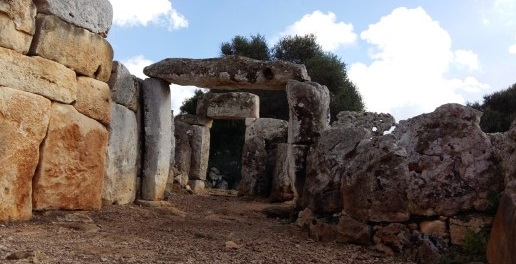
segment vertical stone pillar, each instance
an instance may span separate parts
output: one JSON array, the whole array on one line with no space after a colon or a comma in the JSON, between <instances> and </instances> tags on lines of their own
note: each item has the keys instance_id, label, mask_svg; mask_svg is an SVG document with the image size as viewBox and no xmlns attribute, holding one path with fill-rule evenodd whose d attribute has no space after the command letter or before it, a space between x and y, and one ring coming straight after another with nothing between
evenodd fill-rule
<instances>
[{"instance_id":1,"label":"vertical stone pillar","mask_svg":"<svg viewBox=\"0 0 516 264\"><path fill-rule=\"evenodd\" d=\"M171 127L171 102L169 84L163 81L153 78L149 78L143 81L143 103L144 135L143 169L142 188L141 198L145 200L158 200L162 199L165 190L169 172L172 134Z\"/></svg>"}]
</instances>

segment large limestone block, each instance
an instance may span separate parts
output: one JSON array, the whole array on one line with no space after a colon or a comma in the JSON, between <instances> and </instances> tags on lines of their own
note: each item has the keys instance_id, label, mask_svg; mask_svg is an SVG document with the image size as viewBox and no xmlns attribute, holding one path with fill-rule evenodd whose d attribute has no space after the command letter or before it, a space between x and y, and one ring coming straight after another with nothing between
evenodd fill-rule
<instances>
[{"instance_id":1,"label":"large limestone block","mask_svg":"<svg viewBox=\"0 0 516 264\"><path fill-rule=\"evenodd\" d=\"M329 127L329 120L330 116L329 107L330 100L329 91L326 87L314 82L302 82L290 80L287 85L286 89L289 108L289 131L288 142L294 144L311 144L316 142L322 132Z\"/></svg>"},{"instance_id":2,"label":"large limestone block","mask_svg":"<svg viewBox=\"0 0 516 264\"><path fill-rule=\"evenodd\" d=\"M310 149L310 145L299 145L289 144L287 155L288 155L288 172L290 180L293 185L294 195L297 200L298 205L303 201L305 185L306 184L307 166L307 162Z\"/></svg>"},{"instance_id":3,"label":"large limestone block","mask_svg":"<svg viewBox=\"0 0 516 264\"><path fill-rule=\"evenodd\" d=\"M245 141L242 151L242 159L241 180L238 187L238 194L241 196L253 196L257 195L268 196L270 191L271 181L272 179L268 178L266 171L267 155L265 141L257 137L254 137Z\"/></svg>"},{"instance_id":4,"label":"large limestone block","mask_svg":"<svg viewBox=\"0 0 516 264\"><path fill-rule=\"evenodd\" d=\"M287 143L279 143L276 149L276 161L274 170L273 174L271 194L270 197L272 202L283 202L292 200L294 198L294 194L292 182L289 176L288 169L289 167L288 150L289 147Z\"/></svg>"},{"instance_id":5,"label":"large limestone block","mask_svg":"<svg viewBox=\"0 0 516 264\"><path fill-rule=\"evenodd\" d=\"M30 35L33 35L35 31L35 24L36 8L34 5L32 0L4 0L0 2L0 12L5 14L14 22L16 30L26 33Z\"/></svg>"},{"instance_id":6,"label":"large limestone block","mask_svg":"<svg viewBox=\"0 0 516 264\"><path fill-rule=\"evenodd\" d=\"M31 218L32 212L32 179L39 161L39 147L46 134L49 120L51 103L49 100L40 96L5 87L0 87L0 184L0 221L9 220L27 220Z\"/></svg>"},{"instance_id":7,"label":"large limestone block","mask_svg":"<svg viewBox=\"0 0 516 264\"><path fill-rule=\"evenodd\" d=\"M323 132L318 142L313 146L307 161L306 176L306 180L304 186L299 181L303 179L297 179L297 191L302 191L303 197L303 204L317 213L333 213L343 211L341 187L342 171L346 169L348 161L356 150L358 143L365 139L370 137L370 133L365 128L332 128Z\"/></svg>"},{"instance_id":8,"label":"large limestone block","mask_svg":"<svg viewBox=\"0 0 516 264\"><path fill-rule=\"evenodd\" d=\"M213 119L221 119L228 120L252 118L259 118L259 96L250 93L240 92L233 92L231 93L208 93L203 96L201 100L198 101L197 108L197 115L202 116L206 116Z\"/></svg>"},{"instance_id":9,"label":"large limestone block","mask_svg":"<svg viewBox=\"0 0 516 264\"><path fill-rule=\"evenodd\" d=\"M188 179L188 176L190 172L192 152L190 144L190 138L192 133L191 128L192 126L182 121L176 116L174 120L174 125L175 149L174 177L183 177Z\"/></svg>"},{"instance_id":10,"label":"large limestone block","mask_svg":"<svg viewBox=\"0 0 516 264\"><path fill-rule=\"evenodd\" d=\"M419 215L440 215L451 216L461 211L473 209L480 211L490 210L490 204L488 197L493 193L498 193L502 191L503 178L495 157L491 142L487 136L480 128L479 124L481 112L466 106L455 104L448 104L439 107L432 113L422 115L400 122L393 133L399 140L398 145L406 149L408 160L409 176L411 180L407 190L407 195L410 205L411 213Z\"/></svg>"},{"instance_id":11,"label":"large limestone block","mask_svg":"<svg viewBox=\"0 0 516 264\"><path fill-rule=\"evenodd\" d=\"M389 114L385 113L364 112L350 111L342 111L337 114L337 121L332 122L332 127L344 128L353 127L364 128L371 132L374 136L380 136L384 134L384 132L389 131L395 124L395 120L393 116Z\"/></svg>"},{"instance_id":12,"label":"large limestone block","mask_svg":"<svg viewBox=\"0 0 516 264\"><path fill-rule=\"evenodd\" d=\"M190 163L189 180L206 180L207 169L208 167L210 144L210 129L206 127L193 125L191 128L191 135L190 140L191 154Z\"/></svg>"},{"instance_id":13,"label":"large limestone block","mask_svg":"<svg viewBox=\"0 0 516 264\"><path fill-rule=\"evenodd\" d=\"M402 148L398 146L395 137L391 135L386 135L381 137L362 141L356 148L352 154L354 157L348 160L347 163L341 172L343 211L348 215L356 219L366 222L404 222L410 219L409 204L407 197L407 191L410 179L406 151Z\"/></svg>"},{"instance_id":14,"label":"large limestone block","mask_svg":"<svg viewBox=\"0 0 516 264\"><path fill-rule=\"evenodd\" d=\"M245 138L246 140L254 137L258 137L265 140L281 142L281 141L285 142L287 134L288 122L284 120L269 118L260 118L256 119L247 119Z\"/></svg>"},{"instance_id":15,"label":"large limestone block","mask_svg":"<svg viewBox=\"0 0 516 264\"><path fill-rule=\"evenodd\" d=\"M113 17L113 9L109 0L76 0L72 1L54 0L34 0L38 10L38 13L42 13L56 16L65 21L79 27L84 28L92 32L106 36L111 26Z\"/></svg>"},{"instance_id":16,"label":"large limestone block","mask_svg":"<svg viewBox=\"0 0 516 264\"><path fill-rule=\"evenodd\" d=\"M493 223L487 247L487 257L488 263L496 264L509 263L516 263L516 197L514 189L506 191L501 197L499 207Z\"/></svg>"},{"instance_id":17,"label":"large limestone block","mask_svg":"<svg viewBox=\"0 0 516 264\"><path fill-rule=\"evenodd\" d=\"M173 183L175 178L175 168L174 170L175 164L175 152L176 144L175 133L175 129L174 114L172 109L171 111L171 144L169 172L167 182L169 183Z\"/></svg>"},{"instance_id":18,"label":"large limestone block","mask_svg":"<svg viewBox=\"0 0 516 264\"><path fill-rule=\"evenodd\" d=\"M121 105L112 104L112 121L109 127L109 139L107 155L107 165L102 196L103 204L127 204L133 202L136 196L136 181L138 172L137 167L138 145L138 136L139 138L136 116L134 112Z\"/></svg>"},{"instance_id":19,"label":"large limestone block","mask_svg":"<svg viewBox=\"0 0 516 264\"><path fill-rule=\"evenodd\" d=\"M504 176L504 186L508 186L509 182L516 180L516 166L513 165L516 164L516 119L511 125L509 131L502 133L498 133L488 134L490 140L493 146L493 149L497 157L500 161L499 165L500 164L502 168L502 172Z\"/></svg>"},{"instance_id":20,"label":"large limestone block","mask_svg":"<svg viewBox=\"0 0 516 264\"><path fill-rule=\"evenodd\" d=\"M106 154L108 139L108 131L100 123L79 113L73 106L54 103L52 105L48 132L47 136L41 148L41 157L39 166L33 181L33 208L37 210L58 209L81 210L97 210L101 208L102 202L101 197L104 179Z\"/></svg>"},{"instance_id":21,"label":"large limestone block","mask_svg":"<svg viewBox=\"0 0 516 264\"><path fill-rule=\"evenodd\" d=\"M79 112L98 121L106 126L110 124L111 120L111 104L109 87L106 83L87 77L78 77L78 88L77 99L74 106Z\"/></svg>"},{"instance_id":22,"label":"large limestone block","mask_svg":"<svg viewBox=\"0 0 516 264\"><path fill-rule=\"evenodd\" d=\"M0 81L0 85L41 95L52 100L68 104L76 100L77 94L77 84L76 75L73 71L58 63L39 57L30 57L24 56L14 51L0 47Z\"/></svg>"},{"instance_id":23,"label":"large limestone block","mask_svg":"<svg viewBox=\"0 0 516 264\"><path fill-rule=\"evenodd\" d=\"M81 28L76 27L61 20L55 16L49 15L38 14L36 22L37 28L30 51L30 55L37 55L54 61L64 65L72 69L82 75L94 78L104 82L109 80L111 73L113 54L113 50L109 42L102 37L98 35Z\"/></svg>"},{"instance_id":24,"label":"large limestone block","mask_svg":"<svg viewBox=\"0 0 516 264\"><path fill-rule=\"evenodd\" d=\"M310 79L304 65L297 64L281 61L261 61L239 56L226 56L221 58L201 59L192 59L172 58L166 59L146 67L143 72L148 76L165 80L171 83L182 85L190 85L199 87L231 90L240 89L284 90L288 80L306 81Z\"/></svg>"},{"instance_id":25,"label":"large limestone block","mask_svg":"<svg viewBox=\"0 0 516 264\"><path fill-rule=\"evenodd\" d=\"M119 104L127 107L136 113L137 107L136 102L138 101L139 95L139 87L138 82L135 78L123 64L115 60L112 65L112 69L111 76L108 83L110 88L111 97L113 101Z\"/></svg>"},{"instance_id":26,"label":"large limestone block","mask_svg":"<svg viewBox=\"0 0 516 264\"><path fill-rule=\"evenodd\" d=\"M165 190L169 172L172 134L171 127L171 104L170 91L168 83L153 78L149 78L143 81L142 93L143 95L144 139L144 144L142 190L141 197L145 200L158 200L162 199Z\"/></svg>"},{"instance_id":27,"label":"large limestone block","mask_svg":"<svg viewBox=\"0 0 516 264\"><path fill-rule=\"evenodd\" d=\"M32 41L33 35L17 30L15 22L7 15L1 12L0 13L0 47L2 47L14 50L20 53L26 54L29 50Z\"/></svg>"},{"instance_id":28,"label":"large limestone block","mask_svg":"<svg viewBox=\"0 0 516 264\"><path fill-rule=\"evenodd\" d=\"M213 119L209 118L205 116L201 116L189 114L180 114L175 117L175 119L187 124L192 125L204 126L208 128L211 128L213 124Z\"/></svg>"}]
</instances>

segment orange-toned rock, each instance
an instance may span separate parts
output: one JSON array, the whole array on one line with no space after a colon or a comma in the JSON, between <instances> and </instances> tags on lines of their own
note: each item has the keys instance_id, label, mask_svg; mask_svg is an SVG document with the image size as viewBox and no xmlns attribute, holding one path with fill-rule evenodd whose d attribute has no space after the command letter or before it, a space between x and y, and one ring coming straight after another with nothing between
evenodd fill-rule
<instances>
[{"instance_id":1,"label":"orange-toned rock","mask_svg":"<svg viewBox=\"0 0 516 264\"><path fill-rule=\"evenodd\" d=\"M32 202L31 198L32 190L32 178L39 161L39 146L46 134L49 118L51 101L40 96L9 88L4 87L0 87L0 191L0 220L27 220L31 218L32 212Z\"/></svg>"},{"instance_id":2,"label":"orange-toned rock","mask_svg":"<svg viewBox=\"0 0 516 264\"><path fill-rule=\"evenodd\" d=\"M77 92L77 84L76 75L73 71L62 65L52 61L38 57L28 57L12 50L0 47L0 86L4 86L41 95L49 99L69 104L76 100Z\"/></svg>"},{"instance_id":3,"label":"orange-toned rock","mask_svg":"<svg viewBox=\"0 0 516 264\"><path fill-rule=\"evenodd\" d=\"M88 77L77 77L78 86L77 99L74 105L79 112L89 117L94 119L107 126L111 123L111 101L110 90L108 84Z\"/></svg>"},{"instance_id":4,"label":"orange-toned rock","mask_svg":"<svg viewBox=\"0 0 516 264\"><path fill-rule=\"evenodd\" d=\"M10 19L14 22L16 30L32 35L33 35L35 30L35 26L36 6L34 5L32 0L25 0L7 1L3 0L5 1L0 1L0 12L7 14Z\"/></svg>"},{"instance_id":5,"label":"orange-toned rock","mask_svg":"<svg viewBox=\"0 0 516 264\"><path fill-rule=\"evenodd\" d=\"M47 137L41 148L41 161L33 181L33 210L56 209L89 210L99 210L102 204L101 195L103 186L108 135L106 128L96 121L81 114L72 106L53 103L51 113Z\"/></svg>"},{"instance_id":6,"label":"orange-toned rock","mask_svg":"<svg viewBox=\"0 0 516 264\"><path fill-rule=\"evenodd\" d=\"M516 263L516 194L514 191L510 192L507 192L502 195L496 216L493 223L487 247L487 257L488 263L495 264Z\"/></svg>"},{"instance_id":7,"label":"orange-toned rock","mask_svg":"<svg viewBox=\"0 0 516 264\"><path fill-rule=\"evenodd\" d=\"M85 29L79 28L67 23L52 15L48 15L38 14L36 21L37 28L30 51L30 55L37 55L55 61L64 65L85 76L91 77L99 80L105 82L109 80L111 73L113 54L113 50L109 42L99 35L92 33Z\"/></svg>"}]
</instances>

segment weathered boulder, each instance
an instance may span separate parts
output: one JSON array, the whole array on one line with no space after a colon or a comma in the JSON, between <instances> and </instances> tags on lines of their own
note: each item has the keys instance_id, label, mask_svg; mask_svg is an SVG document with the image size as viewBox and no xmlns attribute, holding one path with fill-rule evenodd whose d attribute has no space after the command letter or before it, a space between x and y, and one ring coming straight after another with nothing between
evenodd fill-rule
<instances>
[{"instance_id":1,"label":"weathered boulder","mask_svg":"<svg viewBox=\"0 0 516 264\"><path fill-rule=\"evenodd\" d=\"M137 110L139 98L139 87L138 82L136 79L123 64L115 60L112 65L111 76L108 82L110 90L111 98L113 101L128 108L134 112L138 111Z\"/></svg>"},{"instance_id":2,"label":"weathered boulder","mask_svg":"<svg viewBox=\"0 0 516 264\"><path fill-rule=\"evenodd\" d=\"M516 121L513 121L510 128L508 132L502 133L498 133L488 134L490 140L493 146L493 150L495 154L499 161L500 166L502 167L502 171L504 179L504 186L508 186L510 182L516 180L516 166L513 165L516 164Z\"/></svg>"},{"instance_id":3,"label":"weathered boulder","mask_svg":"<svg viewBox=\"0 0 516 264\"><path fill-rule=\"evenodd\" d=\"M14 1L0 1L0 12L5 14L14 22L16 30L26 33L30 35L33 35L35 31L35 24L36 8L34 5L32 0L18 0Z\"/></svg>"},{"instance_id":4,"label":"weathered boulder","mask_svg":"<svg viewBox=\"0 0 516 264\"><path fill-rule=\"evenodd\" d=\"M340 212L343 207L342 201L341 182L344 171L348 165L348 161L355 156L357 146L362 140L370 137L370 132L363 128L332 128L322 132L318 142L312 146L312 150L307 160L306 177L306 182L299 184L298 188L303 195L303 205L318 213L331 213ZM296 183L300 181L296 179Z\"/></svg>"},{"instance_id":5,"label":"weathered boulder","mask_svg":"<svg viewBox=\"0 0 516 264\"><path fill-rule=\"evenodd\" d=\"M41 95L55 101L62 102L68 104L76 100L77 94L77 85L76 74L71 70L62 65L55 62L38 57L32 57L24 56L19 53L12 50L0 47L0 69L2 69L2 74L0 74L0 85L32 93Z\"/></svg>"},{"instance_id":6,"label":"weathered boulder","mask_svg":"<svg viewBox=\"0 0 516 264\"><path fill-rule=\"evenodd\" d=\"M349 160L344 168L340 167L336 174L337 175L341 174L343 207L345 213L356 219L369 222L403 222L409 220L410 216L409 209L409 203L407 199L407 189L410 182L406 151L397 145L396 138L391 135L386 135L381 137L370 140L363 140L350 155L355 156Z\"/></svg>"},{"instance_id":7,"label":"weathered boulder","mask_svg":"<svg viewBox=\"0 0 516 264\"><path fill-rule=\"evenodd\" d=\"M214 120L205 116L201 116L188 114L180 114L175 117L175 120L178 120L187 124L192 125L205 126L203 127L211 128Z\"/></svg>"},{"instance_id":8,"label":"weathered boulder","mask_svg":"<svg viewBox=\"0 0 516 264\"><path fill-rule=\"evenodd\" d=\"M449 228L451 243L457 245L462 245L466 236L467 232L471 232L478 233L487 229L492 225L493 221L493 217L491 216L479 214L470 214L466 215L456 216L450 218L449 223Z\"/></svg>"},{"instance_id":9,"label":"weathered boulder","mask_svg":"<svg viewBox=\"0 0 516 264\"><path fill-rule=\"evenodd\" d=\"M78 27L86 29L94 33L97 33L106 36L111 26L113 17L113 9L109 0L76 0L72 1L52 0L34 0L38 10L38 13L42 13L55 16Z\"/></svg>"},{"instance_id":10,"label":"weathered boulder","mask_svg":"<svg viewBox=\"0 0 516 264\"><path fill-rule=\"evenodd\" d=\"M80 114L73 106L54 103L52 105L47 137L42 144L40 163L33 180L33 210L59 209L82 210L99 210L102 204L101 197L105 170L105 161L108 138L108 131L99 122Z\"/></svg>"},{"instance_id":11,"label":"weathered boulder","mask_svg":"<svg viewBox=\"0 0 516 264\"><path fill-rule=\"evenodd\" d=\"M281 143L277 145L276 152L276 160L272 180L272 186L271 193L270 197L272 202L280 202L289 201L294 198L294 192L292 182L289 176L288 170L289 168L288 152L289 146L287 143Z\"/></svg>"},{"instance_id":12,"label":"weathered boulder","mask_svg":"<svg viewBox=\"0 0 516 264\"><path fill-rule=\"evenodd\" d=\"M37 29L30 50L30 54L40 56L54 61L64 65L85 76L94 78L104 82L109 80L111 73L113 54L113 49L107 40L97 34L92 33L84 29L76 27L61 20L55 16L49 15L38 14L36 21Z\"/></svg>"},{"instance_id":13,"label":"weathered boulder","mask_svg":"<svg viewBox=\"0 0 516 264\"><path fill-rule=\"evenodd\" d=\"M102 196L103 204L126 204L131 203L135 200L136 194L137 164L138 148L138 128L135 113L121 105L112 103L112 121L109 127L109 140L107 154L107 166L104 178L104 184Z\"/></svg>"},{"instance_id":14,"label":"weathered boulder","mask_svg":"<svg viewBox=\"0 0 516 264\"><path fill-rule=\"evenodd\" d=\"M87 77L78 77L77 82L78 90L77 95L77 99L74 104L74 107L81 113L100 122L106 126L110 124L111 120L111 102L110 98L109 87L106 83Z\"/></svg>"},{"instance_id":15,"label":"weathered boulder","mask_svg":"<svg viewBox=\"0 0 516 264\"><path fill-rule=\"evenodd\" d=\"M310 80L304 65L294 64L282 61L274 61L270 62L251 59L246 57L234 56L226 56L221 58L201 59L197 59L169 58L148 66L144 69L144 73L148 76L162 79L174 84L185 85L190 85L200 87L233 90L240 89L284 90L288 80L296 80L303 81Z\"/></svg>"},{"instance_id":16,"label":"weathered boulder","mask_svg":"<svg viewBox=\"0 0 516 264\"><path fill-rule=\"evenodd\" d=\"M153 78L149 78L143 81L142 94L143 94L144 144L142 190L141 197L145 200L158 200L162 199L165 190L169 172L172 134L171 127L171 104L170 91L168 83Z\"/></svg>"},{"instance_id":17,"label":"weathered boulder","mask_svg":"<svg viewBox=\"0 0 516 264\"><path fill-rule=\"evenodd\" d=\"M197 103L197 116L206 116L213 119L226 119L230 120L235 119L259 118L259 96L250 93L240 92L233 92L231 93L206 93Z\"/></svg>"},{"instance_id":18,"label":"weathered boulder","mask_svg":"<svg viewBox=\"0 0 516 264\"><path fill-rule=\"evenodd\" d=\"M514 187L507 190L501 197L499 206L492 226L487 248L487 257L488 263L496 264L509 263L516 263L516 193Z\"/></svg>"},{"instance_id":19,"label":"weathered boulder","mask_svg":"<svg viewBox=\"0 0 516 264\"><path fill-rule=\"evenodd\" d=\"M191 152L189 176L189 180L206 180L208 165L209 158L210 140L210 129L202 126L192 125L191 128L191 135L189 144L191 148Z\"/></svg>"},{"instance_id":20,"label":"weathered boulder","mask_svg":"<svg viewBox=\"0 0 516 264\"><path fill-rule=\"evenodd\" d=\"M205 182L202 180L190 180L189 179L188 184L193 192L198 194L203 192L205 189Z\"/></svg>"},{"instance_id":21,"label":"weathered boulder","mask_svg":"<svg viewBox=\"0 0 516 264\"><path fill-rule=\"evenodd\" d=\"M277 144L286 142L287 129L288 123L284 120L260 118L247 122L245 140L242 152L242 178L239 185L239 195L245 195L254 196L252 195L268 196L271 191L273 174L276 161L276 153Z\"/></svg>"},{"instance_id":22,"label":"weathered boulder","mask_svg":"<svg viewBox=\"0 0 516 264\"><path fill-rule=\"evenodd\" d=\"M288 143L295 144L311 144L316 142L322 132L329 128L329 117L330 119L329 104L330 100L329 91L326 87L314 82L302 82L292 80L288 81L286 90L289 107L289 120Z\"/></svg>"},{"instance_id":23,"label":"weathered boulder","mask_svg":"<svg viewBox=\"0 0 516 264\"><path fill-rule=\"evenodd\" d=\"M0 46L3 47L14 50L20 53L26 54L29 50L32 40L35 28L34 18L35 16L35 9L31 1L2 1L0 4ZM29 19L33 24L25 22L25 29L22 25L18 24L15 17L17 12L21 12L26 14L30 14L33 16Z\"/></svg>"},{"instance_id":24,"label":"weathered boulder","mask_svg":"<svg viewBox=\"0 0 516 264\"><path fill-rule=\"evenodd\" d=\"M0 221L9 220L27 220L31 218L32 212L32 179L39 161L39 147L46 134L49 120L51 103L49 100L40 96L9 88L4 87L0 87L0 131L0 171L2 176L0 178L0 188L2 191L0 195Z\"/></svg>"},{"instance_id":25,"label":"weathered boulder","mask_svg":"<svg viewBox=\"0 0 516 264\"><path fill-rule=\"evenodd\" d=\"M395 120L393 116L389 114L383 113L364 112L348 111L342 111L337 114L337 121L332 122L332 127L344 128L353 127L357 127L364 128L371 132L371 134L376 136L380 136L384 134L384 132L389 131L391 127L395 125Z\"/></svg>"},{"instance_id":26,"label":"weathered boulder","mask_svg":"<svg viewBox=\"0 0 516 264\"><path fill-rule=\"evenodd\" d=\"M398 146L406 148L410 181L407 191L407 197L410 203L411 213L419 215L441 215L450 216L466 210L473 209L484 211L489 209L488 197L490 193L499 193L501 189L503 180L497 167L490 140L482 131L479 126L481 112L468 107L456 104L448 104L439 107L432 113L422 115L400 122L393 134L399 139Z\"/></svg>"}]
</instances>

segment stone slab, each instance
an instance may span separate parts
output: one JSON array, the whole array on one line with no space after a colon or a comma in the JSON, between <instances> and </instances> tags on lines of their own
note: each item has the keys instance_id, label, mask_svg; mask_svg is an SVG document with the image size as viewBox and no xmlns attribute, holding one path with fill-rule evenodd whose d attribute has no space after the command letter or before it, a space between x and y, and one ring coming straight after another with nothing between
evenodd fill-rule
<instances>
[{"instance_id":1,"label":"stone slab","mask_svg":"<svg viewBox=\"0 0 516 264\"><path fill-rule=\"evenodd\" d=\"M197 102L197 116L205 116L213 119L232 120L244 120L247 118L259 118L259 97L253 94L244 92L234 92L230 93L207 93Z\"/></svg>"},{"instance_id":2,"label":"stone slab","mask_svg":"<svg viewBox=\"0 0 516 264\"><path fill-rule=\"evenodd\" d=\"M7 15L1 12L0 13L0 47L2 47L14 50L20 53L24 54L28 53L32 40L33 36L24 32L17 30L15 22Z\"/></svg>"},{"instance_id":3,"label":"stone slab","mask_svg":"<svg viewBox=\"0 0 516 264\"><path fill-rule=\"evenodd\" d=\"M277 145L276 152L276 161L274 170L273 174L271 195L270 197L272 202L283 202L292 200L294 197L293 185L288 172L289 165L288 152L289 147L287 143L282 143Z\"/></svg>"},{"instance_id":4,"label":"stone slab","mask_svg":"<svg viewBox=\"0 0 516 264\"><path fill-rule=\"evenodd\" d=\"M516 220L516 196L513 188L512 190L506 191L501 197L499 207L493 222L490 236L487 247L487 259L488 263L516 263L516 230L515 226Z\"/></svg>"},{"instance_id":5,"label":"stone slab","mask_svg":"<svg viewBox=\"0 0 516 264\"><path fill-rule=\"evenodd\" d=\"M73 26L60 19L51 15L37 14L36 25L37 29L30 50L30 54L40 56L62 64L72 69L81 75L97 79L104 82L109 80L111 73L113 54L113 49L107 40L97 34L92 33L87 30Z\"/></svg>"},{"instance_id":6,"label":"stone slab","mask_svg":"<svg viewBox=\"0 0 516 264\"><path fill-rule=\"evenodd\" d=\"M143 96L144 144L142 190L141 197L144 200L161 200L165 190L169 172L172 134L171 127L171 102L169 84L154 78L149 78L143 81L142 92Z\"/></svg>"},{"instance_id":7,"label":"stone slab","mask_svg":"<svg viewBox=\"0 0 516 264\"><path fill-rule=\"evenodd\" d=\"M0 81L0 85L41 95L55 101L69 104L76 100L77 94L77 84L76 75L73 71L62 65L52 61L39 57L32 57L24 56L19 53L12 50L0 47Z\"/></svg>"},{"instance_id":8,"label":"stone slab","mask_svg":"<svg viewBox=\"0 0 516 264\"><path fill-rule=\"evenodd\" d=\"M35 26L36 6L34 5L32 0L21 0L9 1L3 0L5 1L0 1L0 13L6 14L14 22L16 30L26 33L30 35L34 35L35 30Z\"/></svg>"},{"instance_id":9,"label":"stone slab","mask_svg":"<svg viewBox=\"0 0 516 264\"><path fill-rule=\"evenodd\" d=\"M77 99L74 106L79 112L98 121L104 125L109 125L111 121L111 102L109 90L109 86L105 83L88 77L77 77L78 88Z\"/></svg>"},{"instance_id":10,"label":"stone slab","mask_svg":"<svg viewBox=\"0 0 516 264\"><path fill-rule=\"evenodd\" d=\"M50 115L51 101L43 97L29 93L5 87L0 87L0 173L1 171L0 184L0 221L9 220L27 220L31 218L32 214L32 179L37 166L39 162L39 147L46 134Z\"/></svg>"},{"instance_id":11,"label":"stone slab","mask_svg":"<svg viewBox=\"0 0 516 264\"><path fill-rule=\"evenodd\" d=\"M135 78L123 64L115 60L112 65L111 76L108 82L110 90L112 100L118 104L125 106L135 112L137 107L134 103L134 101L137 101L139 96L139 87L138 82Z\"/></svg>"},{"instance_id":12,"label":"stone slab","mask_svg":"<svg viewBox=\"0 0 516 264\"><path fill-rule=\"evenodd\" d=\"M210 144L210 129L206 127L199 126L193 125L191 128L191 135L190 139L191 155L190 163L189 180L206 180L206 176L208 167Z\"/></svg>"},{"instance_id":13,"label":"stone slab","mask_svg":"<svg viewBox=\"0 0 516 264\"><path fill-rule=\"evenodd\" d=\"M211 128L213 124L213 119L209 118L205 116L201 116L188 114L180 114L175 117L175 119L190 125L194 125L203 126L209 128Z\"/></svg>"},{"instance_id":14,"label":"stone slab","mask_svg":"<svg viewBox=\"0 0 516 264\"><path fill-rule=\"evenodd\" d=\"M106 152L108 140L108 132L106 128L96 121L79 113L73 106L54 103L52 105L48 132L47 136L41 147L41 157L39 166L33 181L33 210L59 209L76 210L99 210L102 204L101 197L105 172Z\"/></svg>"},{"instance_id":15,"label":"stone slab","mask_svg":"<svg viewBox=\"0 0 516 264\"><path fill-rule=\"evenodd\" d=\"M131 203L135 200L136 194L136 181L138 173L137 167L138 145L138 136L139 138L136 116L136 114L124 106L117 104L112 104L112 121L109 127L109 139L107 155L107 165L102 196L103 204L126 204Z\"/></svg>"},{"instance_id":16,"label":"stone slab","mask_svg":"<svg viewBox=\"0 0 516 264\"><path fill-rule=\"evenodd\" d=\"M182 85L189 85L206 88L212 88L229 90L244 89L277 90L284 90L289 79L304 81L310 80L304 65L295 64L281 61L266 62L238 56L226 56L221 58L199 59L169 58L148 66L144 69L144 73L148 76L165 80L171 83Z\"/></svg>"},{"instance_id":17,"label":"stone slab","mask_svg":"<svg viewBox=\"0 0 516 264\"><path fill-rule=\"evenodd\" d=\"M37 7L38 13L42 13L56 16L65 21L81 28L84 28L94 33L97 33L106 36L112 24L113 16L113 8L109 0L76 0L72 1L54 0L33 0Z\"/></svg>"}]
</instances>

